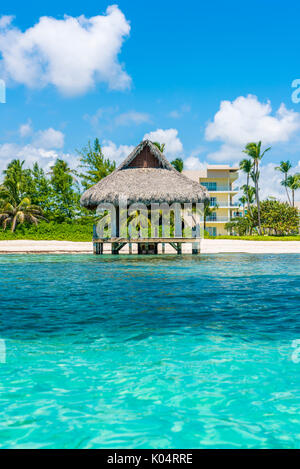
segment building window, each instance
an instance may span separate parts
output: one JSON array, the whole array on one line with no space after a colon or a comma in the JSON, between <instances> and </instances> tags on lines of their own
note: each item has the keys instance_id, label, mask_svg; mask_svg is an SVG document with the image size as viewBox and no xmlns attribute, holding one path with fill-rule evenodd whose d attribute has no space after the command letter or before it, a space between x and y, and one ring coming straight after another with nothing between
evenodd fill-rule
<instances>
[{"instance_id":1,"label":"building window","mask_svg":"<svg viewBox=\"0 0 300 469\"><path fill-rule=\"evenodd\" d=\"M207 232L208 232L210 236L217 236L217 228L215 227L207 227Z\"/></svg>"},{"instance_id":2,"label":"building window","mask_svg":"<svg viewBox=\"0 0 300 469\"><path fill-rule=\"evenodd\" d=\"M215 197L210 197L210 206L211 206L215 207L217 204L217 198Z\"/></svg>"},{"instance_id":3,"label":"building window","mask_svg":"<svg viewBox=\"0 0 300 469\"><path fill-rule=\"evenodd\" d=\"M216 191L217 189L217 183L215 182L201 182L201 186L202 185L208 189L208 191Z\"/></svg>"}]
</instances>

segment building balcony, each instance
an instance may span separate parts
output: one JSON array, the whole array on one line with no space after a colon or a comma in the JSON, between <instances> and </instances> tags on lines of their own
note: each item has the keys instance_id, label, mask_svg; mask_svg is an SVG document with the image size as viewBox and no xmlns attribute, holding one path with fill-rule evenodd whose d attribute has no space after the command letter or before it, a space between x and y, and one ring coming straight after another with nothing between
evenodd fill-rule
<instances>
[{"instance_id":1,"label":"building balcony","mask_svg":"<svg viewBox=\"0 0 300 469\"><path fill-rule=\"evenodd\" d=\"M226 223L230 221L230 218L227 216L220 216L216 215L218 216L209 216L206 218L206 222L211 223Z\"/></svg>"},{"instance_id":2,"label":"building balcony","mask_svg":"<svg viewBox=\"0 0 300 469\"><path fill-rule=\"evenodd\" d=\"M216 201L218 202L214 202L210 203L210 207L227 208L236 208L240 207L240 204L237 202L227 203L229 202L223 201Z\"/></svg>"},{"instance_id":3,"label":"building balcony","mask_svg":"<svg viewBox=\"0 0 300 469\"><path fill-rule=\"evenodd\" d=\"M202 182L200 182L200 184L206 187L209 193L210 192L237 192L239 191L239 187L231 187L227 185L223 185L209 186L206 184Z\"/></svg>"}]
</instances>

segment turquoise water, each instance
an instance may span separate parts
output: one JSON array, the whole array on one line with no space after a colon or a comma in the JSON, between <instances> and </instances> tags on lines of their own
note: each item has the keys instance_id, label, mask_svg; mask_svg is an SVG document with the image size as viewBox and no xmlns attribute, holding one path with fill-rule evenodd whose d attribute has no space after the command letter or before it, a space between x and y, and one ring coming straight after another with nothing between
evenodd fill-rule
<instances>
[{"instance_id":1,"label":"turquoise water","mask_svg":"<svg viewBox=\"0 0 300 469\"><path fill-rule=\"evenodd\" d=\"M6 363L0 364L0 448L300 448L300 362L291 355L297 351L292 346L293 341L300 338L300 255L225 255L141 257L51 256L0 256L0 338L6 341Z\"/></svg>"}]
</instances>

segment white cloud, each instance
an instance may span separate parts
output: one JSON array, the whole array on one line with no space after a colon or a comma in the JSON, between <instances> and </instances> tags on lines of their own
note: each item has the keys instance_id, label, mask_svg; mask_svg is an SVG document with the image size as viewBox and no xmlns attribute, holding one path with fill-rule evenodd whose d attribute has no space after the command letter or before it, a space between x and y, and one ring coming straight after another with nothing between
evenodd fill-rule
<instances>
[{"instance_id":1,"label":"white cloud","mask_svg":"<svg viewBox=\"0 0 300 469\"><path fill-rule=\"evenodd\" d=\"M246 155L242 153L242 151L245 145L240 146L236 146L231 144L223 144L218 150L214 152L208 153L207 158L214 161L221 162L226 162L239 161L242 159L246 157Z\"/></svg>"},{"instance_id":2,"label":"white cloud","mask_svg":"<svg viewBox=\"0 0 300 469\"><path fill-rule=\"evenodd\" d=\"M279 142L288 142L295 132L300 129L300 114L292 110L288 110L283 103L272 116L272 108L270 102L264 103L259 102L257 96L249 95L246 97L241 96L232 101L222 101L219 110L215 115L213 121L206 126L205 136L208 141L218 140L224 142L218 151L208 154L208 158L218 161L231 161L241 157L241 152L244 146L251 141L257 141L262 140L265 145L273 144Z\"/></svg>"},{"instance_id":3,"label":"white cloud","mask_svg":"<svg viewBox=\"0 0 300 469\"><path fill-rule=\"evenodd\" d=\"M123 113L116 117L115 121L116 125L125 126L129 125L134 124L138 125L147 122L151 121L150 120L149 114L145 113L143 113L132 110L127 112Z\"/></svg>"},{"instance_id":4,"label":"white cloud","mask_svg":"<svg viewBox=\"0 0 300 469\"><path fill-rule=\"evenodd\" d=\"M181 116L181 115L180 111L176 110L174 110L169 113L169 117L176 119L180 118Z\"/></svg>"},{"instance_id":5,"label":"white cloud","mask_svg":"<svg viewBox=\"0 0 300 469\"><path fill-rule=\"evenodd\" d=\"M64 145L64 134L60 131L50 128L45 130L37 132L35 137L33 141L33 145L37 147L40 147L46 149L58 149L63 147Z\"/></svg>"},{"instance_id":6,"label":"white cloud","mask_svg":"<svg viewBox=\"0 0 300 469\"><path fill-rule=\"evenodd\" d=\"M26 85L31 88L40 88L50 84L54 85L63 93L67 95L82 94L99 82L107 83L110 89L124 90L130 86L131 80L118 60L124 38L129 35L130 26L122 12L115 4L107 8L105 15L100 15L89 18L82 16L78 18L67 16L60 20L50 17L41 17L38 23L24 32L10 25L11 19L4 17L0 20L0 52L2 53L1 74L17 83Z\"/></svg>"},{"instance_id":7,"label":"white cloud","mask_svg":"<svg viewBox=\"0 0 300 469\"><path fill-rule=\"evenodd\" d=\"M22 124L19 128L19 133L21 137L26 137L32 134L33 130L32 128L31 121L26 122L28 123Z\"/></svg>"},{"instance_id":8,"label":"white cloud","mask_svg":"<svg viewBox=\"0 0 300 469\"><path fill-rule=\"evenodd\" d=\"M10 15L4 15L0 17L0 28L3 29L7 28L12 22L14 18L14 16Z\"/></svg>"},{"instance_id":9,"label":"white cloud","mask_svg":"<svg viewBox=\"0 0 300 469\"><path fill-rule=\"evenodd\" d=\"M188 158L184 160L184 169L187 170L201 170L205 168L206 167L206 163L201 162L199 158L195 156L189 156Z\"/></svg>"},{"instance_id":10,"label":"white cloud","mask_svg":"<svg viewBox=\"0 0 300 469\"><path fill-rule=\"evenodd\" d=\"M182 105L180 109L174 110L169 113L168 116L172 118L177 119L181 117L186 113L190 112L191 110L191 106L184 104L186 105Z\"/></svg>"},{"instance_id":11,"label":"white cloud","mask_svg":"<svg viewBox=\"0 0 300 469\"><path fill-rule=\"evenodd\" d=\"M41 148L37 148L31 144L25 145L24 146L10 143L7 143L0 145L0 173L6 168L8 163L13 159L19 159L25 161L25 167L30 167L36 162L45 169L49 169L54 163L57 158L60 157L67 160L70 164L74 157L72 155L64 154L63 155L59 153L54 150L48 150Z\"/></svg>"},{"instance_id":12,"label":"white cloud","mask_svg":"<svg viewBox=\"0 0 300 469\"><path fill-rule=\"evenodd\" d=\"M0 145L0 179L2 171L6 168L8 163L13 159L25 160L25 167L30 167L36 162L38 162L40 166L47 170L51 166L52 166L57 158L65 159L68 163L72 167L77 165L77 156L62 151L64 143L64 134L61 132L52 128L47 129L34 132L30 120L27 123L20 126L19 131L20 136L28 142L26 144L6 143Z\"/></svg>"},{"instance_id":13,"label":"white cloud","mask_svg":"<svg viewBox=\"0 0 300 469\"><path fill-rule=\"evenodd\" d=\"M112 160L116 161L117 165L117 166L132 152L135 147L134 146L122 145L117 146L114 142L110 141L104 141L103 145L102 146L102 150L105 157L105 158L109 158L112 162Z\"/></svg>"},{"instance_id":14,"label":"white cloud","mask_svg":"<svg viewBox=\"0 0 300 469\"><path fill-rule=\"evenodd\" d=\"M151 132L144 135L143 140L147 139L151 141L160 143L165 145L165 154L171 157L180 155L183 151L183 146L178 136L178 130L170 128L172 129L165 129L167 130L159 129Z\"/></svg>"}]
</instances>

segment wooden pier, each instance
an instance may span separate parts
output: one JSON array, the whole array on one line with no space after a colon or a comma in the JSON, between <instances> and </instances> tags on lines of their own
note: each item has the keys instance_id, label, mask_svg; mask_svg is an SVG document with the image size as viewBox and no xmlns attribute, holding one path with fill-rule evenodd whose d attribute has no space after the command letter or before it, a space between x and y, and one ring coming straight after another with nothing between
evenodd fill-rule
<instances>
[{"instance_id":1,"label":"wooden pier","mask_svg":"<svg viewBox=\"0 0 300 469\"><path fill-rule=\"evenodd\" d=\"M101 255L104 253L104 244L111 244L111 254L117 255L125 245L129 244L129 254L132 254L132 245L136 244L138 248L138 254L158 254L158 246L162 244L162 254L165 251L164 246L167 244L171 245L178 254L182 254L182 244L192 244L192 254L200 254L201 242L201 238L184 238L180 237L164 238L129 238L116 237L108 239L102 238L93 238L93 246L94 254Z\"/></svg>"}]
</instances>

